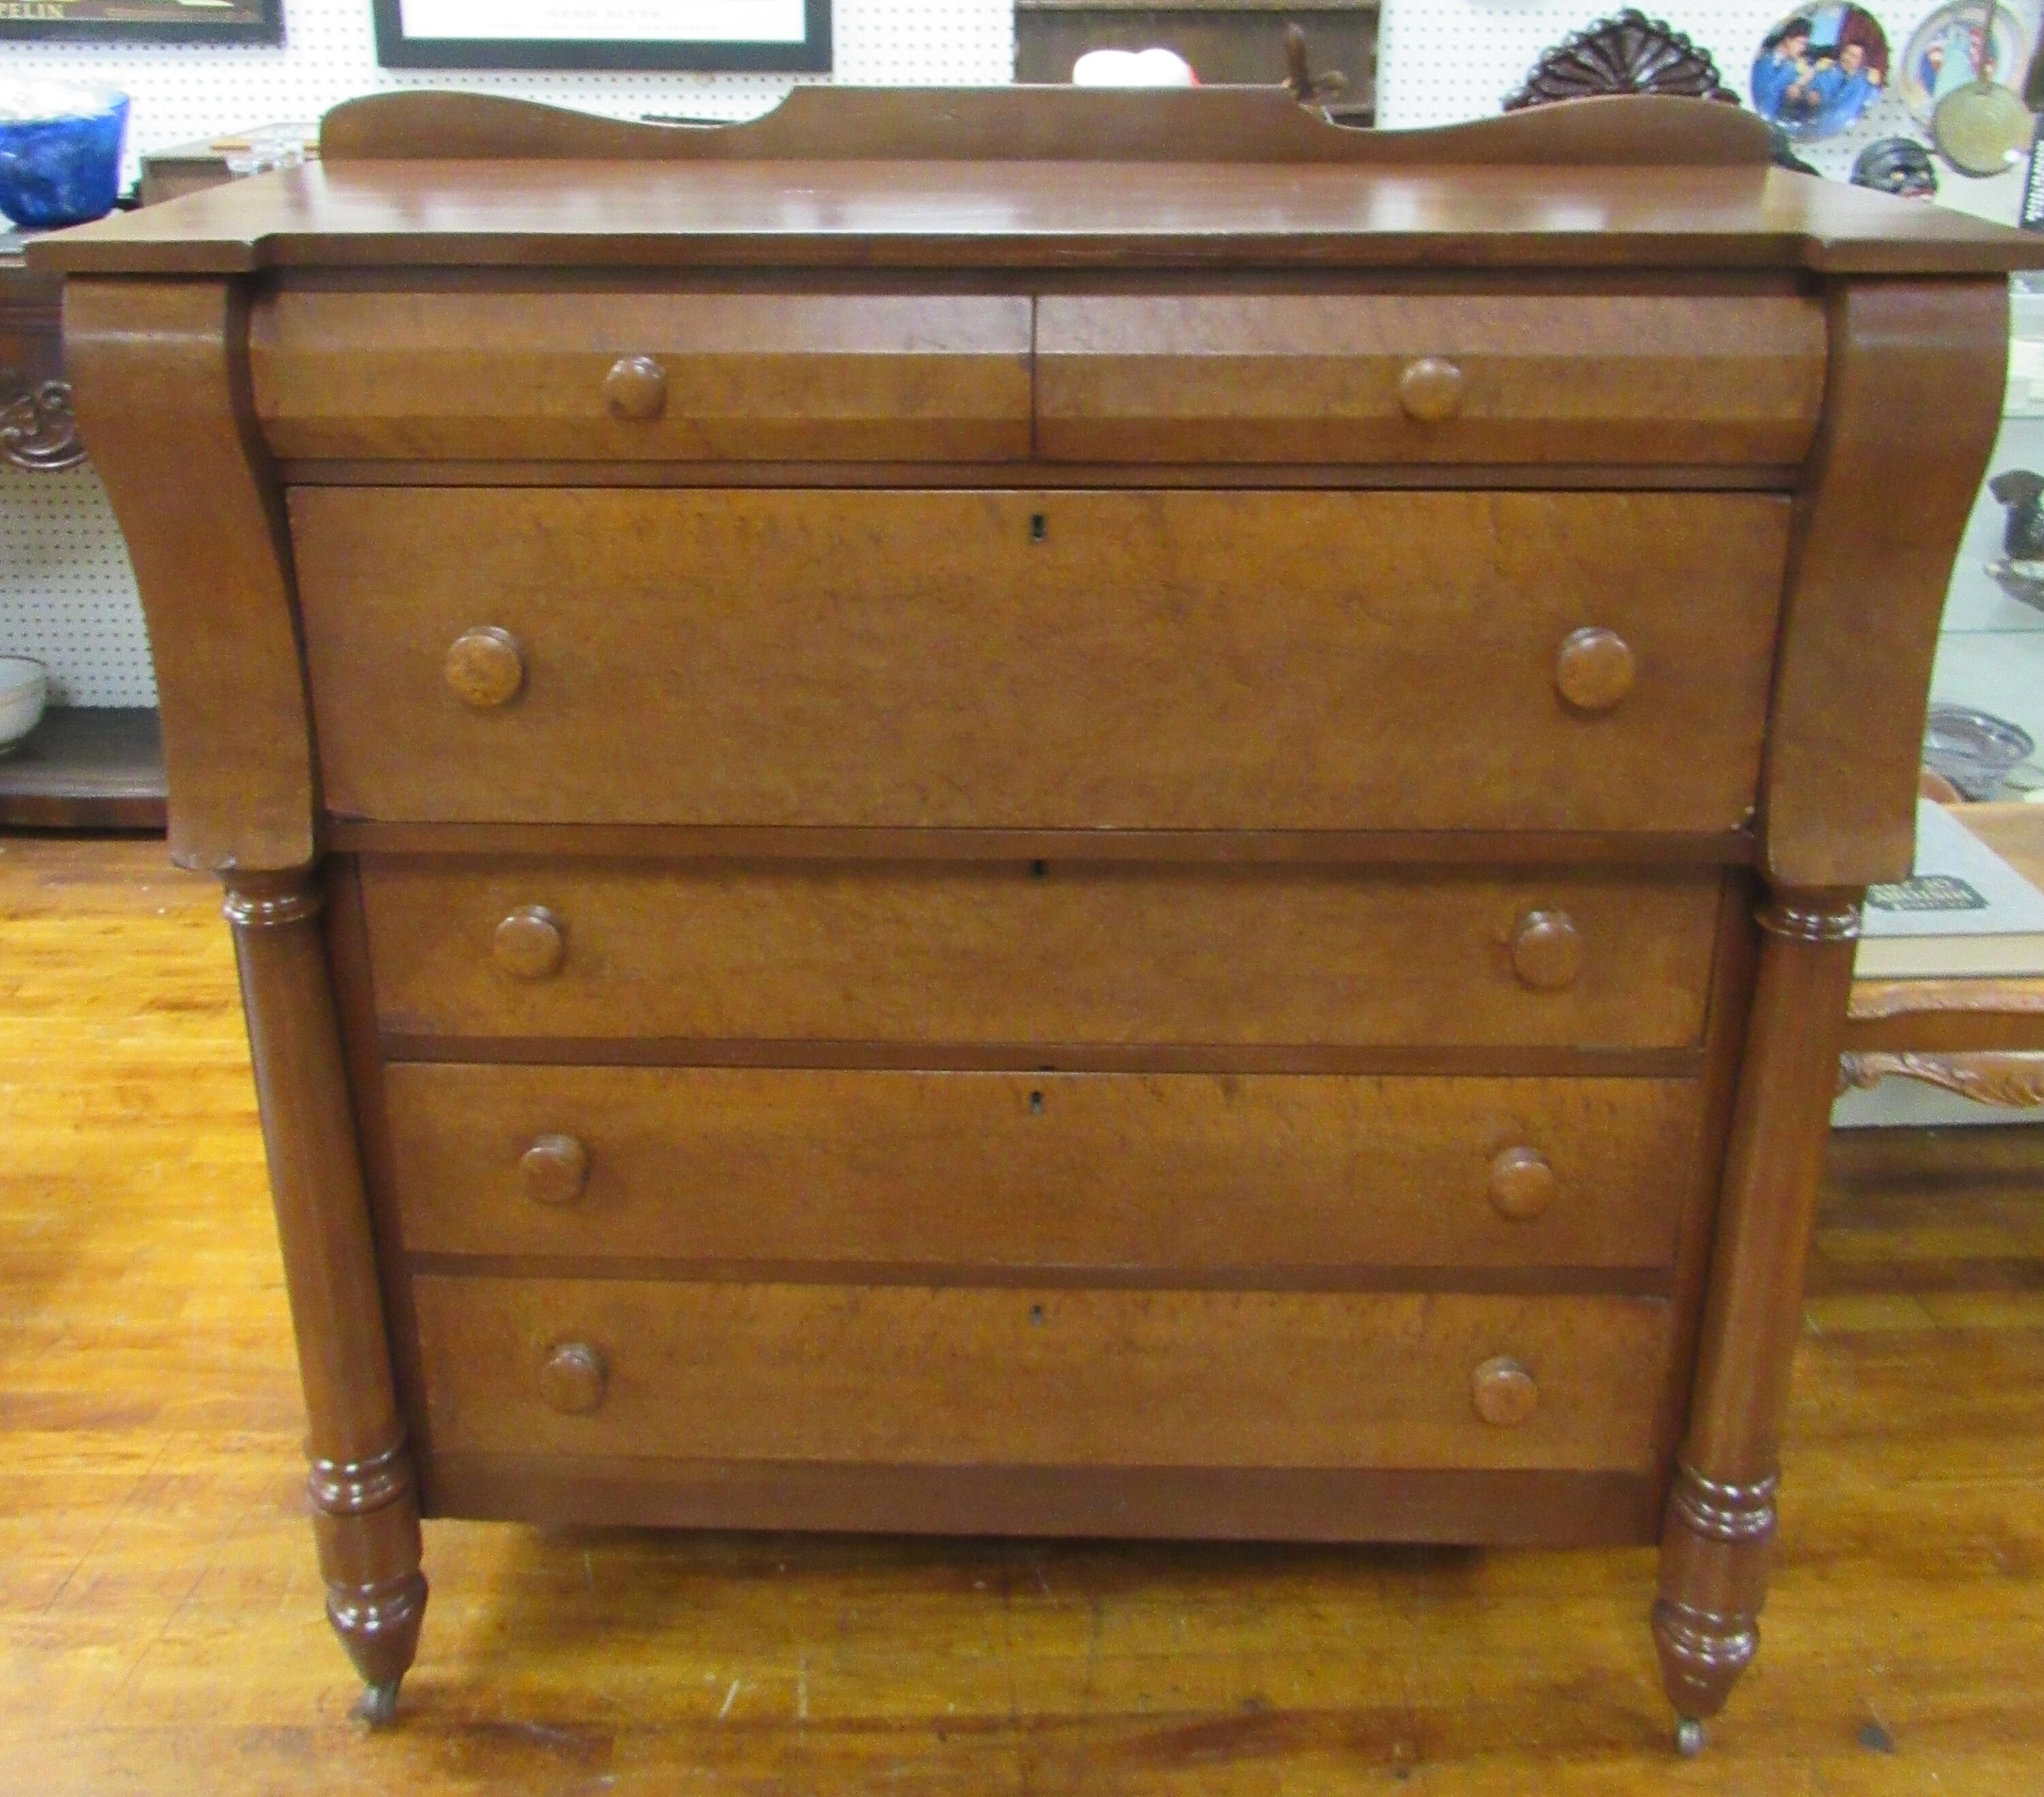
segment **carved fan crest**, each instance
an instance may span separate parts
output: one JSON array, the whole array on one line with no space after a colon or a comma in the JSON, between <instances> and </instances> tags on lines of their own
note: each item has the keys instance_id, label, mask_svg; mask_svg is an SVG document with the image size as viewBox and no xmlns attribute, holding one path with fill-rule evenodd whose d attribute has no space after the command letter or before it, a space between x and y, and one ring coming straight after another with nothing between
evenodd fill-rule
<instances>
[{"instance_id":1,"label":"carved fan crest","mask_svg":"<svg viewBox=\"0 0 2044 1797\"><path fill-rule=\"evenodd\" d=\"M1610 94L1658 94L1739 103L1737 94L1724 86L1713 59L1685 35L1631 7L1573 34L1541 56L1520 89L1504 100L1503 110L1512 110L1562 101Z\"/></svg>"}]
</instances>

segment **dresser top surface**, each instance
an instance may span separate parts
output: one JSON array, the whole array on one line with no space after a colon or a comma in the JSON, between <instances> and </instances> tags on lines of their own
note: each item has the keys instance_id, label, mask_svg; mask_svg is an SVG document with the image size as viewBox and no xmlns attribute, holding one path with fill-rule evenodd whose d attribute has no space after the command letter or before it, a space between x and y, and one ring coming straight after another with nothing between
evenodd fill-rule
<instances>
[{"instance_id":1,"label":"dresser top surface","mask_svg":"<svg viewBox=\"0 0 2044 1797\"><path fill-rule=\"evenodd\" d=\"M1132 268L1799 270L1838 274L1981 274L2044 266L2044 238L1766 165L1765 130L1752 115L1708 102L1639 98L1585 102L1424 133L1362 133L1324 123L1278 90L1217 90L1164 94L1051 89L809 90L759 121L720 129L634 125L473 95L377 95L328 115L322 164L229 184L39 240L30 254L38 268L75 273L231 274L273 269L799 267L1070 270Z\"/></svg>"}]
</instances>

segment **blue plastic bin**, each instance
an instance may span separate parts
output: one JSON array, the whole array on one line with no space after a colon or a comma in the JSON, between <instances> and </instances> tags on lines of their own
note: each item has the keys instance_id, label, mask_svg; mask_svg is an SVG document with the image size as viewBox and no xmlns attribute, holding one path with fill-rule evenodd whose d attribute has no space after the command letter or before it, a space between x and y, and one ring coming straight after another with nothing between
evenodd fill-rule
<instances>
[{"instance_id":1,"label":"blue plastic bin","mask_svg":"<svg viewBox=\"0 0 2044 1797\"><path fill-rule=\"evenodd\" d=\"M23 228L42 229L77 224L102 217L113 209L119 189L122 149L129 107L128 96L110 90L72 87L0 92L0 212ZM21 116L25 106L46 106L46 116Z\"/></svg>"}]
</instances>

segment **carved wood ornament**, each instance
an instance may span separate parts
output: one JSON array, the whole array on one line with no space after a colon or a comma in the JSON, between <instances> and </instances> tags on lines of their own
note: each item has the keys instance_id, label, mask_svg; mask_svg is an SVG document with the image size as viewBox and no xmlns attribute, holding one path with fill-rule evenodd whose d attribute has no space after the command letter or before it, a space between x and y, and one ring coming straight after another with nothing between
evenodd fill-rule
<instances>
[{"instance_id":1,"label":"carved wood ornament","mask_svg":"<svg viewBox=\"0 0 2044 1797\"><path fill-rule=\"evenodd\" d=\"M1739 103L1738 95L1724 85L1713 59L1688 37L1631 7L1574 33L1541 55L1521 87L1503 102L1507 112L1567 100L1624 94L1664 94Z\"/></svg>"},{"instance_id":2,"label":"carved wood ornament","mask_svg":"<svg viewBox=\"0 0 2044 1797\"><path fill-rule=\"evenodd\" d=\"M2044 1107L2044 1055L2001 1052L1937 1054L1905 1052L1869 1052L1846 1053L1841 1059L1841 1088L1871 1088L1888 1076L1909 1079L1981 1103L2021 1108Z\"/></svg>"}]
</instances>

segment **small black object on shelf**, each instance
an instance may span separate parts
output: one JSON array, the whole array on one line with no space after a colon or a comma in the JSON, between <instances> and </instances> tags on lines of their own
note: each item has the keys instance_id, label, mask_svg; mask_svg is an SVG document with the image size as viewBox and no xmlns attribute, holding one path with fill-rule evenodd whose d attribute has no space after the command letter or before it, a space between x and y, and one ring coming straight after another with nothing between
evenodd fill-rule
<instances>
[{"instance_id":1,"label":"small black object on shelf","mask_svg":"<svg viewBox=\"0 0 2044 1797\"><path fill-rule=\"evenodd\" d=\"M1930 152L1922 143L1908 137L1894 136L1877 140L1863 149L1855 159L1850 175L1851 183L1906 198L1932 198L1938 191L1938 178Z\"/></svg>"}]
</instances>

